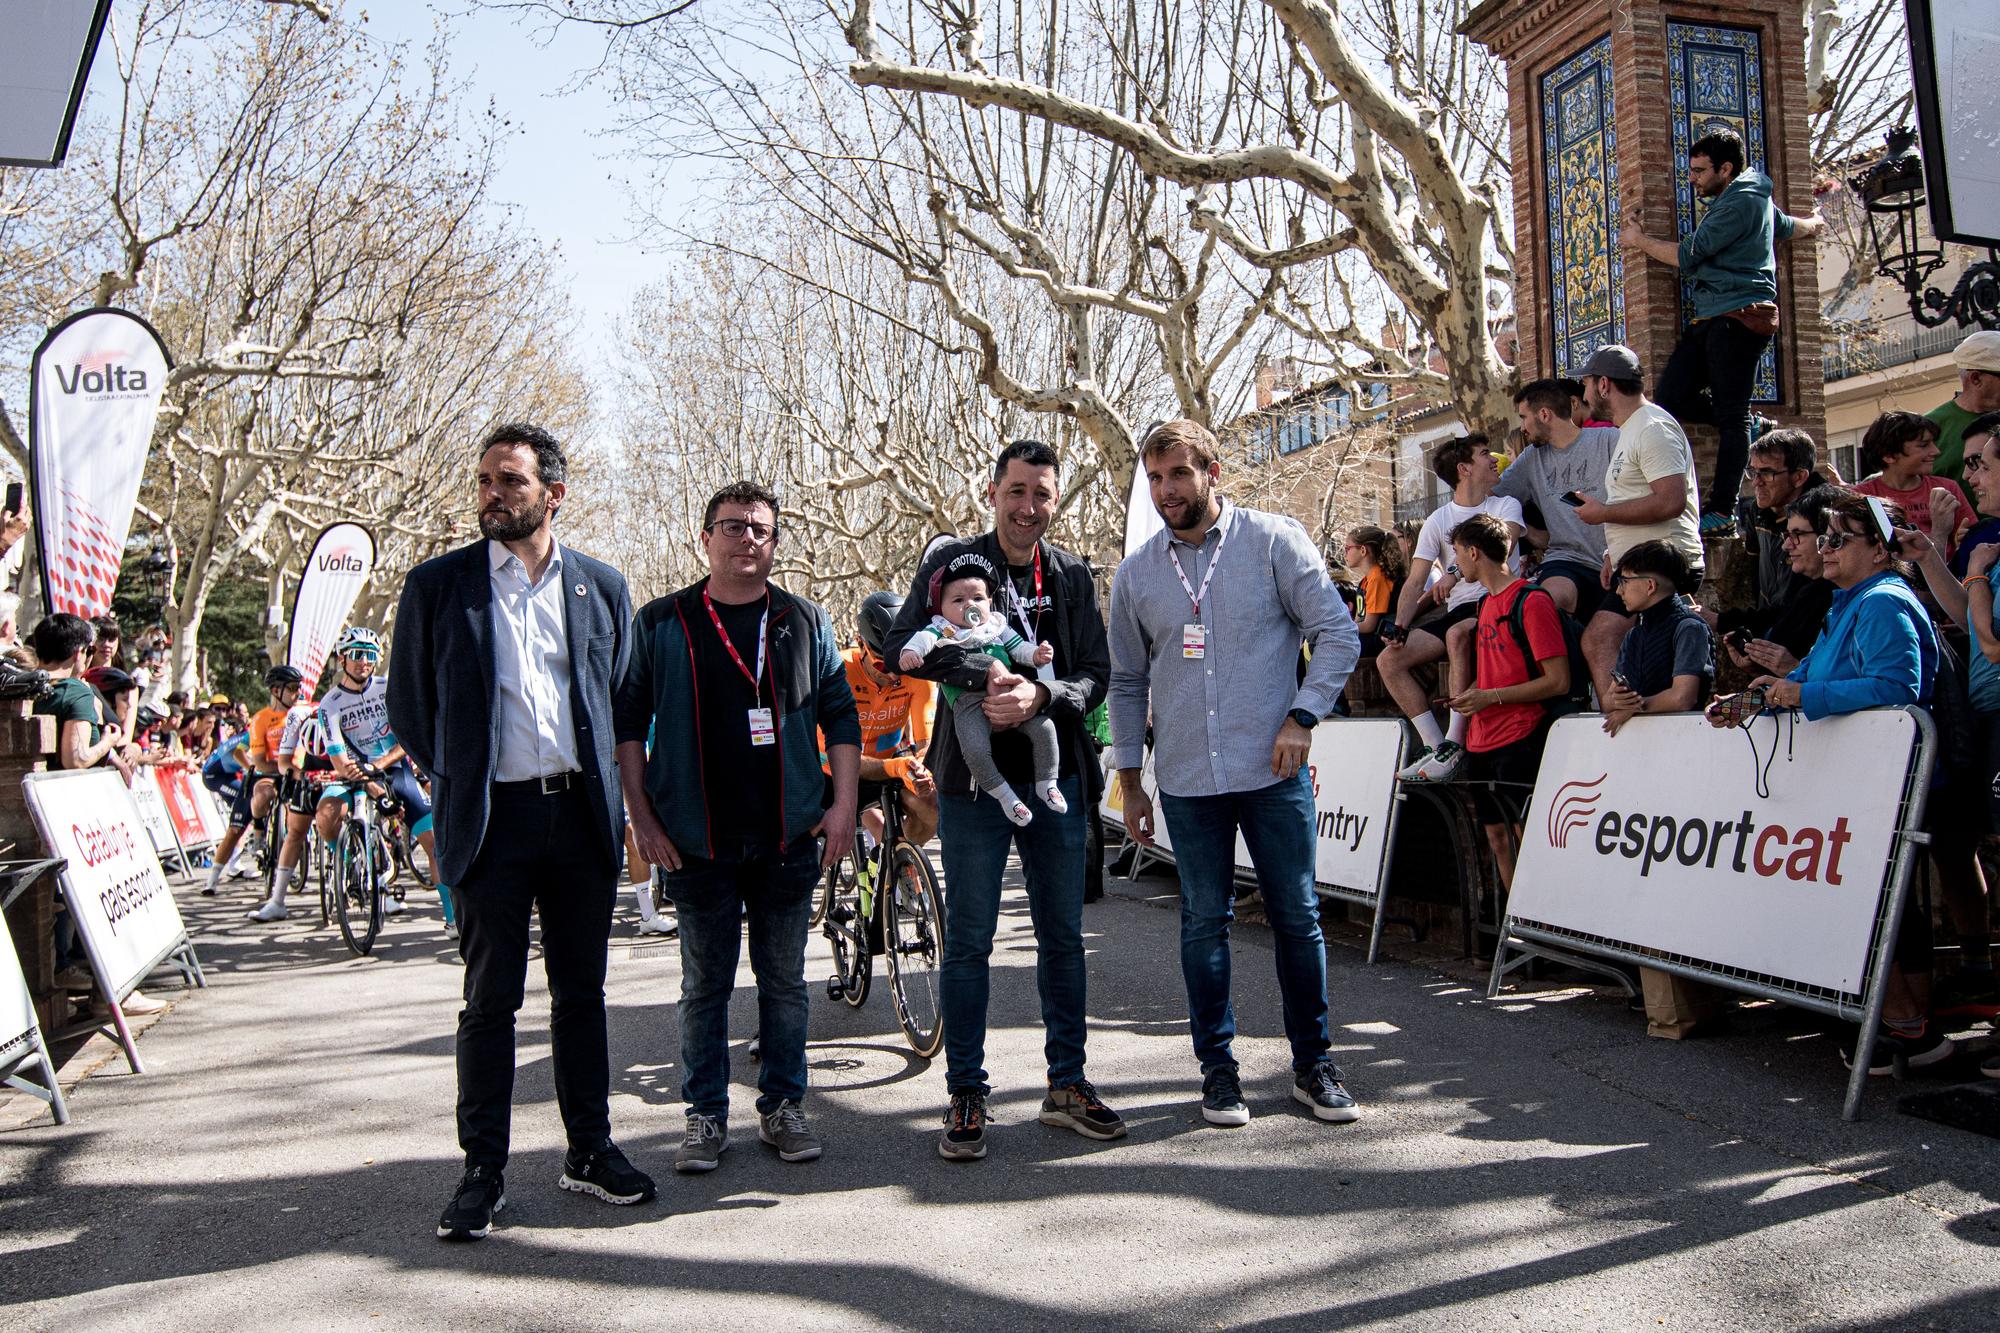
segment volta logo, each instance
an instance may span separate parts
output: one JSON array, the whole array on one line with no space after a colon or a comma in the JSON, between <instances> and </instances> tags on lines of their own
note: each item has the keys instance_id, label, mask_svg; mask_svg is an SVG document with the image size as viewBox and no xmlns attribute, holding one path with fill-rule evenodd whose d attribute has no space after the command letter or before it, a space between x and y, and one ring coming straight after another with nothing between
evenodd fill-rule
<instances>
[{"instance_id":1,"label":"volta logo","mask_svg":"<svg viewBox=\"0 0 2000 1333\"><path fill-rule=\"evenodd\" d=\"M1571 834L1578 829L1588 825L1594 817L1602 786L1609 776L1607 772L1591 782L1573 781L1563 784L1557 791L1551 804L1547 820L1547 831L1550 844L1557 849L1566 848Z\"/></svg>"},{"instance_id":2,"label":"volta logo","mask_svg":"<svg viewBox=\"0 0 2000 1333\"><path fill-rule=\"evenodd\" d=\"M111 359L115 354L106 353L87 357L67 369L59 364L53 367L60 390L66 395L74 395L80 391L90 395L108 393L130 393L143 392L149 390L149 381L144 369L126 366Z\"/></svg>"},{"instance_id":3,"label":"volta logo","mask_svg":"<svg viewBox=\"0 0 2000 1333\"><path fill-rule=\"evenodd\" d=\"M366 572L366 565L360 557L352 552L340 551L333 551L322 555L316 563L317 568L326 572L353 573L357 574Z\"/></svg>"}]
</instances>

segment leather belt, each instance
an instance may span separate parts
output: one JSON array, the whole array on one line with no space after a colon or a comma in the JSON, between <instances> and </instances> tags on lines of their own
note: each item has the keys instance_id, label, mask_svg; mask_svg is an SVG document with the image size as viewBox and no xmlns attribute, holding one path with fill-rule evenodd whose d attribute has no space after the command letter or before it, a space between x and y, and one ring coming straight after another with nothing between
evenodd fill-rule
<instances>
[{"instance_id":1,"label":"leather belt","mask_svg":"<svg viewBox=\"0 0 2000 1333\"><path fill-rule=\"evenodd\" d=\"M491 785L497 790L510 793L552 795L583 786L583 773L572 770L531 779L511 782L496 781Z\"/></svg>"}]
</instances>

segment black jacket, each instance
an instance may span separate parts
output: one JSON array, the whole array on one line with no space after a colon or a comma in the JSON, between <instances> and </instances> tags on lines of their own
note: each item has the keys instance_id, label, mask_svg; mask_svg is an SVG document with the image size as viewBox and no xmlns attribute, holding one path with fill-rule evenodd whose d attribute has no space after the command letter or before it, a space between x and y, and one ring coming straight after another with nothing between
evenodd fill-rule
<instances>
[{"instance_id":1,"label":"black jacket","mask_svg":"<svg viewBox=\"0 0 2000 1333\"><path fill-rule=\"evenodd\" d=\"M461 884L487 834L499 715L496 708L492 592L488 542L483 540L416 566L405 581L396 617L387 691L389 722L398 742L432 781L439 880ZM623 864L624 807L615 754L610 692L626 666L632 610L625 578L613 568L564 545L562 579L575 741L594 818L580 836L597 836L611 864Z\"/></svg>"},{"instance_id":2,"label":"black jacket","mask_svg":"<svg viewBox=\"0 0 2000 1333\"><path fill-rule=\"evenodd\" d=\"M1103 788L1103 775L1084 722L1107 694L1110 670L1108 642L1097 591L1087 562L1045 541L1040 544L1044 592L1052 603L1040 619L1041 636L1053 644L1055 680L1044 681L1051 695L1044 712L1055 724L1066 767L1074 767L1092 804ZM942 548L921 566L900 614L884 639L885 658L893 665L905 643L930 622L929 591L933 573L963 553L979 554L1005 577L1007 562L996 536L991 532ZM990 657L947 643L934 650L918 668L908 674L962 688L983 688ZM943 791L967 794L976 788L960 754L949 708L939 705L927 762Z\"/></svg>"}]
</instances>

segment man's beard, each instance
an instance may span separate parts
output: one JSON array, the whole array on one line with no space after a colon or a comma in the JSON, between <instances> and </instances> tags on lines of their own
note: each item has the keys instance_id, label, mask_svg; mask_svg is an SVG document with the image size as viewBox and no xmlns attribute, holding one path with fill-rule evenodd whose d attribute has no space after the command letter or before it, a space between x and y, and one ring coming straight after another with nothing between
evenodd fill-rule
<instances>
[{"instance_id":1,"label":"man's beard","mask_svg":"<svg viewBox=\"0 0 2000 1333\"><path fill-rule=\"evenodd\" d=\"M1214 507L1213 492L1212 488L1200 494L1198 501L1192 500L1184 506L1179 523L1168 521L1168 527L1177 532L1189 530L1208 520Z\"/></svg>"},{"instance_id":2,"label":"man's beard","mask_svg":"<svg viewBox=\"0 0 2000 1333\"><path fill-rule=\"evenodd\" d=\"M479 521L482 533L488 539L504 542L522 540L530 536L541 526L542 514L529 510L519 514L504 510L488 510L480 514Z\"/></svg>"}]
</instances>

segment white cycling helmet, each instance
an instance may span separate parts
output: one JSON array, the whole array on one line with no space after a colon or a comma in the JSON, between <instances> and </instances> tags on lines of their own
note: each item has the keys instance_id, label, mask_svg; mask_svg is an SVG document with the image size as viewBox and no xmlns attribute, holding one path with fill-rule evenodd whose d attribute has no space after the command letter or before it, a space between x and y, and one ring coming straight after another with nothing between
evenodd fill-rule
<instances>
[{"instance_id":1,"label":"white cycling helmet","mask_svg":"<svg viewBox=\"0 0 2000 1333\"><path fill-rule=\"evenodd\" d=\"M381 653L380 637L372 630L359 625L346 628L336 641L333 651L338 656L346 656L359 650L379 657Z\"/></svg>"}]
</instances>

